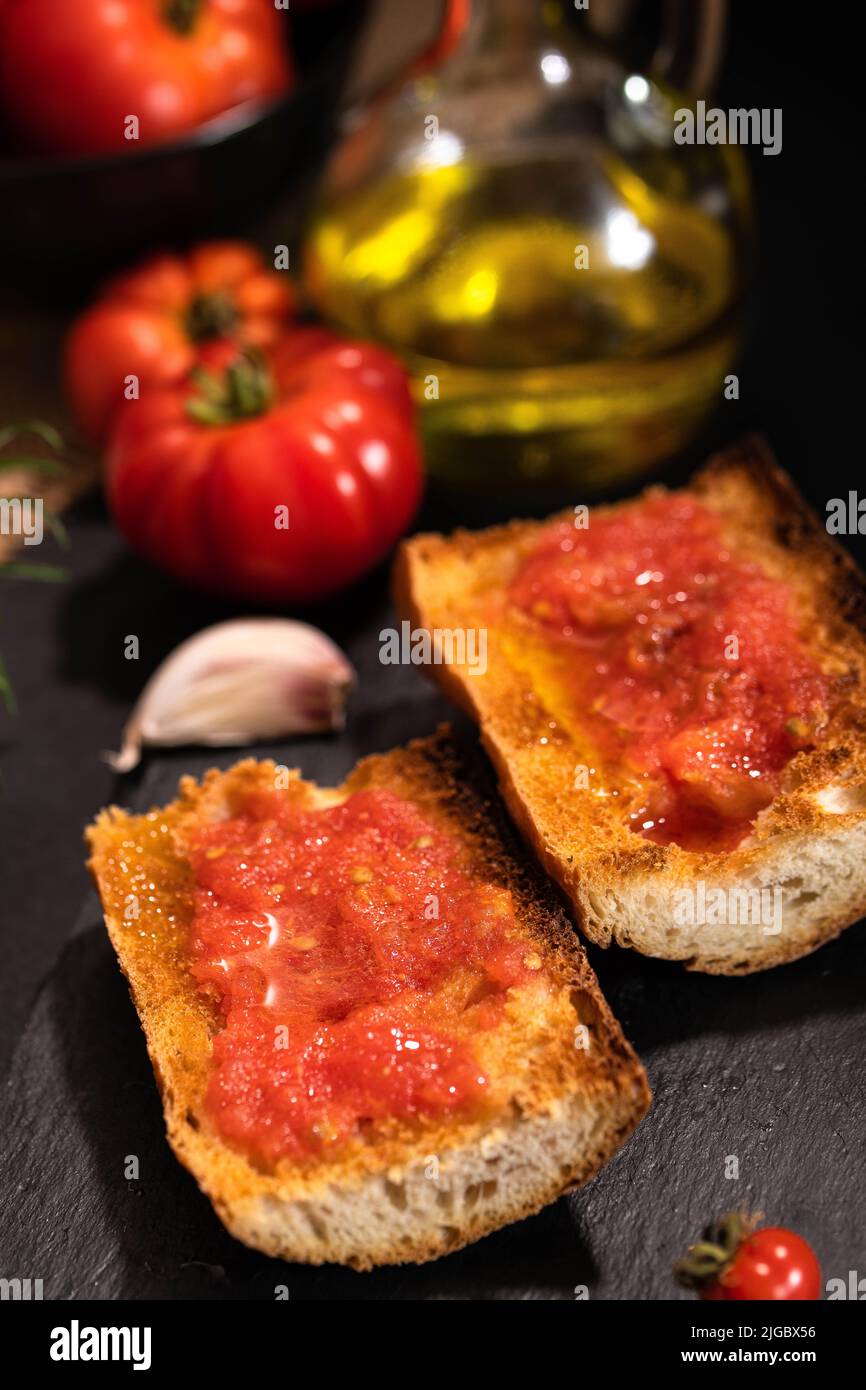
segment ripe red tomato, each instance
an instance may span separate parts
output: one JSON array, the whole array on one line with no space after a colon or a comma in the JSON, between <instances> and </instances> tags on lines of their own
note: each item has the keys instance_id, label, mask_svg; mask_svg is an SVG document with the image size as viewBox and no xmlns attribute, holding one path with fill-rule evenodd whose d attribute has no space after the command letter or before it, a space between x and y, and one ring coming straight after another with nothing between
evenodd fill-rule
<instances>
[{"instance_id":1,"label":"ripe red tomato","mask_svg":"<svg viewBox=\"0 0 866 1390\"><path fill-rule=\"evenodd\" d=\"M338 591L378 562L407 527L418 503L421 481L420 457L406 375L398 361L378 347L339 340L321 328L294 331L268 356L242 356L222 342L207 351L208 370L180 384L157 387L119 409L109 447L108 494L112 514L132 547L185 582L230 595L279 603L310 601Z\"/></svg>"},{"instance_id":2,"label":"ripe red tomato","mask_svg":"<svg viewBox=\"0 0 866 1390\"><path fill-rule=\"evenodd\" d=\"M247 100L275 98L290 86L292 75L281 18L271 0L74 0L16 0L0 10L0 97L8 123L23 146L36 152L75 155L134 149L175 139L213 117ZM138 139L129 139L127 117L138 118Z\"/></svg>"},{"instance_id":3,"label":"ripe red tomato","mask_svg":"<svg viewBox=\"0 0 866 1390\"><path fill-rule=\"evenodd\" d=\"M275 344L295 310L296 296L286 275L267 267L256 249L242 242L227 241L202 244L185 256L158 255L110 282L94 305L75 320L65 347L65 376L67 393L80 428L94 441L104 438L112 414L123 397L124 381L128 375L138 376L140 389L182 380L195 364L203 344L221 336L252 347L268 348Z\"/></svg>"},{"instance_id":4,"label":"ripe red tomato","mask_svg":"<svg viewBox=\"0 0 866 1390\"><path fill-rule=\"evenodd\" d=\"M701 1296L706 1299L733 1301L762 1300L815 1300L820 1298L821 1288L820 1265L809 1244L795 1233L780 1227L768 1227L757 1230L742 1241L730 1262Z\"/></svg>"}]
</instances>

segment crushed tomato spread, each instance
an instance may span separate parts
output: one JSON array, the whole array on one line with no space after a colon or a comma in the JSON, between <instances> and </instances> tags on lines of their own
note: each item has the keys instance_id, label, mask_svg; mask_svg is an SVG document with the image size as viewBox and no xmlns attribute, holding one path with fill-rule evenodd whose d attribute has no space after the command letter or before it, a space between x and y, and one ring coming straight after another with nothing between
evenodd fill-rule
<instances>
[{"instance_id":1,"label":"crushed tomato spread","mask_svg":"<svg viewBox=\"0 0 866 1390\"><path fill-rule=\"evenodd\" d=\"M751 557L734 555L725 545L718 517L693 498L677 494L655 494L592 518L584 530L568 519L551 524L511 585L508 600L541 630L566 672L567 699L606 769L617 774L627 789L627 823L638 833L658 843L676 842L688 848L733 849L777 792L781 770L797 750L814 745L827 723L833 684L803 642L789 586L764 572Z\"/></svg>"},{"instance_id":2,"label":"crushed tomato spread","mask_svg":"<svg viewBox=\"0 0 866 1390\"><path fill-rule=\"evenodd\" d=\"M217 1002L224 1025L214 1039L213 1071L208 1092L208 1108L224 1137L267 1161L327 1151L371 1121L438 1115L483 1104L489 1080L476 1061L472 1038L500 1023L509 987L540 977L542 962L518 927L509 891L471 877L460 864L460 845L426 820L414 805L384 790L364 790L335 806L307 811L279 792L255 792L233 818L198 830L186 849L196 882L190 946L194 979Z\"/></svg>"}]
</instances>

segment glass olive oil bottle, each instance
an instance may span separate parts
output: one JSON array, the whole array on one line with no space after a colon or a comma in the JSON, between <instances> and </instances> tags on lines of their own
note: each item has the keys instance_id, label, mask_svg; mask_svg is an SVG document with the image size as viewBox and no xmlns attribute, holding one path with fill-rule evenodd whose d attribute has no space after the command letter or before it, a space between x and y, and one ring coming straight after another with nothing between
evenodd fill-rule
<instances>
[{"instance_id":1,"label":"glass olive oil bottle","mask_svg":"<svg viewBox=\"0 0 866 1390\"><path fill-rule=\"evenodd\" d=\"M515 491L546 484L593 489L635 477L682 444L721 395L735 349L749 235L749 196L744 164L735 148L677 144L674 112L687 103L656 81L631 72L562 25L559 10L508 0L472 5L453 52L432 75L415 77L373 107L332 161L310 232L305 267L309 292L324 314L348 331L378 340L401 355L412 370L431 471L457 485Z\"/></svg>"}]
</instances>

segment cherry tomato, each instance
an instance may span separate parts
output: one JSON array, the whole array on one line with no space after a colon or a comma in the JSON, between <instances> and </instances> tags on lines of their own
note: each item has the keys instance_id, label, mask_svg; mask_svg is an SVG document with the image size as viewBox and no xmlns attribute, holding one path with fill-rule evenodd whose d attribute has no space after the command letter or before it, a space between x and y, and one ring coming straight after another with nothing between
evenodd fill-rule
<instances>
[{"instance_id":1,"label":"cherry tomato","mask_svg":"<svg viewBox=\"0 0 866 1390\"><path fill-rule=\"evenodd\" d=\"M812 1249L802 1237L781 1227L757 1227L757 1218L744 1211L732 1211L707 1226L703 1239L690 1246L686 1256L676 1263L674 1271L678 1283L683 1287L694 1290L705 1300L745 1301L750 1300L816 1300L821 1296L821 1276L819 1263Z\"/></svg>"},{"instance_id":2,"label":"cherry tomato","mask_svg":"<svg viewBox=\"0 0 866 1390\"><path fill-rule=\"evenodd\" d=\"M732 1259L701 1296L708 1299L734 1301L761 1300L817 1300L821 1294L821 1276L819 1263L809 1244L795 1233L780 1227L765 1227L757 1230L742 1241Z\"/></svg>"},{"instance_id":3,"label":"cherry tomato","mask_svg":"<svg viewBox=\"0 0 866 1390\"><path fill-rule=\"evenodd\" d=\"M153 385L181 381L196 363L202 344L221 336L252 347L267 348L275 344L294 312L296 297L286 274L267 267L256 250L239 241L205 243L184 256L156 255L139 267L110 281L97 301L74 323L65 347L66 390L79 426L92 439L101 441L123 393L127 376L137 376L141 393Z\"/></svg>"},{"instance_id":4,"label":"cherry tomato","mask_svg":"<svg viewBox=\"0 0 866 1390\"><path fill-rule=\"evenodd\" d=\"M271 0L73 0L13 0L0 10L0 97L8 124L24 148L43 153L78 155L139 148L178 138L216 115L249 100L275 98L290 86L292 75L281 18ZM137 117L137 133L127 118Z\"/></svg>"},{"instance_id":5,"label":"cherry tomato","mask_svg":"<svg viewBox=\"0 0 866 1390\"><path fill-rule=\"evenodd\" d=\"M206 366L183 383L156 387L118 410L109 448L107 497L117 523L134 549L188 583L234 596L279 603L310 601L338 591L378 562L408 526L419 500L421 472L413 409L404 370L389 354L374 346L343 341L321 329L299 329L268 354L240 356L225 343L213 344L203 355Z\"/></svg>"}]
</instances>

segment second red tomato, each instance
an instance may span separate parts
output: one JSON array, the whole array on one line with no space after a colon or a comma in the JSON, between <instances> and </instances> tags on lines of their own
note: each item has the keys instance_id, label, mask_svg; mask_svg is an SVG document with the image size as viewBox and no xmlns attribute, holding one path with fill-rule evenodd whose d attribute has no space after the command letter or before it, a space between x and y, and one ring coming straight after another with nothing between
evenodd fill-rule
<instances>
[{"instance_id":1,"label":"second red tomato","mask_svg":"<svg viewBox=\"0 0 866 1390\"><path fill-rule=\"evenodd\" d=\"M108 497L116 521L133 548L184 581L229 595L278 603L303 603L337 592L379 562L410 523L420 497L421 466L412 405L403 366L380 348L338 340L321 328L296 330L268 357L239 357L223 343L213 350L206 372L178 385L155 389L120 410L109 448Z\"/></svg>"}]
</instances>

